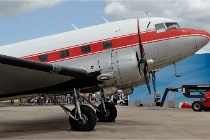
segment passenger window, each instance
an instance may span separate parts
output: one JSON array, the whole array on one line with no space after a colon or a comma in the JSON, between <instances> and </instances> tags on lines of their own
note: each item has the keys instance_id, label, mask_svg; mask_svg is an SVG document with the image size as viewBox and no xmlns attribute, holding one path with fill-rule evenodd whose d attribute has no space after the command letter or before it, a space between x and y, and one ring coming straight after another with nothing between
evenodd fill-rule
<instances>
[{"instance_id":1,"label":"passenger window","mask_svg":"<svg viewBox=\"0 0 210 140\"><path fill-rule=\"evenodd\" d=\"M91 52L90 45L86 45L88 46L82 46L81 49L82 53L84 53Z\"/></svg>"},{"instance_id":2,"label":"passenger window","mask_svg":"<svg viewBox=\"0 0 210 140\"><path fill-rule=\"evenodd\" d=\"M107 42L103 42L103 48L106 49L112 48L112 41L105 41Z\"/></svg>"},{"instance_id":3,"label":"passenger window","mask_svg":"<svg viewBox=\"0 0 210 140\"><path fill-rule=\"evenodd\" d=\"M162 22L161 24L156 24L155 27L157 33L165 32L166 30L165 26Z\"/></svg>"},{"instance_id":4,"label":"passenger window","mask_svg":"<svg viewBox=\"0 0 210 140\"><path fill-rule=\"evenodd\" d=\"M48 59L48 55L46 54L42 55L39 56L39 61L42 62L49 60Z\"/></svg>"},{"instance_id":5,"label":"passenger window","mask_svg":"<svg viewBox=\"0 0 210 140\"><path fill-rule=\"evenodd\" d=\"M60 52L60 57L62 58L70 56L69 55L69 50L63 50L61 51Z\"/></svg>"}]
</instances>

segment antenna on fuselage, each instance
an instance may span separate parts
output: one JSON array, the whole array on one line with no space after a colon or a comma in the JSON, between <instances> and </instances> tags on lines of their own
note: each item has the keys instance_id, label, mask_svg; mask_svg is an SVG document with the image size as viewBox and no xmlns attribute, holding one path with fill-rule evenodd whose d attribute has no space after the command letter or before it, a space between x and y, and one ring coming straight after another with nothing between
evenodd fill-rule
<instances>
[{"instance_id":1,"label":"antenna on fuselage","mask_svg":"<svg viewBox=\"0 0 210 140\"><path fill-rule=\"evenodd\" d=\"M104 17L102 17L105 22L108 23L109 21Z\"/></svg>"},{"instance_id":2,"label":"antenna on fuselage","mask_svg":"<svg viewBox=\"0 0 210 140\"><path fill-rule=\"evenodd\" d=\"M71 24L74 29L77 30L78 28L73 24Z\"/></svg>"},{"instance_id":3,"label":"antenna on fuselage","mask_svg":"<svg viewBox=\"0 0 210 140\"><path fill-rule=\"evenodd\" d=\"M146 17L149 17L149 12L147 11L143 12L146 14Z\"/></svg>"},{"instance_id":4,"label":"antenna on fuselage","mask_svg":"<svg viewBox=\"0 0 210 140\"><path fill-rule=\"evenodd\" d=\"M143 16L144 13L146 17L149 17L149 11L137 11L135 12L141 16Z\"/></svg>"}]
</instances>

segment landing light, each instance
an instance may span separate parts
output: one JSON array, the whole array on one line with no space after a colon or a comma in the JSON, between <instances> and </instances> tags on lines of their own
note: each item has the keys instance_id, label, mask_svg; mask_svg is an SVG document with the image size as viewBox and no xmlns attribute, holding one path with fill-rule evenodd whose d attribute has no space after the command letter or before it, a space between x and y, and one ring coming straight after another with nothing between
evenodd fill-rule
<instances>
[{"instance_id":1,"label":"landing light","mask_svg":"<svg viewBox=\"0 0 210 140\"><path fill-rule=\"evenodd\" d=\"M100 80L104 81L102 80L107 80L111 79L107 76L103 76L99 78L101 79Z\"/></svg>"}]
</instances>

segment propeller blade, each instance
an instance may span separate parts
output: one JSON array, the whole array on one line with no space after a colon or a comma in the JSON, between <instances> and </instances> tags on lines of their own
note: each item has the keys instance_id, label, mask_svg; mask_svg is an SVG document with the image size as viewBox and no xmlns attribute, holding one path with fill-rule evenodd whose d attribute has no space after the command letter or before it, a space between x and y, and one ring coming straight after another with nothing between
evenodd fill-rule
<instances>
[{"instance_id":1,"label":"propeller blade","mask_svg":"<svg viewBox=\"0 0 210 140\"><path fill-rule=\"evenodd\" d=\"M149 75L149 74L146 70L144 73L145 80L147 87L147 88L149 92L150 95L151 93L150 82L149 78L150 80Z\"/></svg>"},{"instance_id":2,"label":"propeller blade","mask_svg":"<svg viewBox=\"0 0 210 140\"><path fill-rule=\"evenodd\" d=\"M144 71L144 75L145 81L146 82L149 93L150 94L151 94L151 90L149 82L150 82L149 73L147 61L145 58L145 54L141 39L140 34L140 28L139 19L137 19L138 34L139 46L140 53L141 55L141 59L138 65L139 65L140 72Z\"/></svg>"},{"instance_id":3,"label":"propeller blade","mask_svg":"<svg viewBox=\"0 0 210 140\"><path fill-rule=\"evenodd\" d=\"M144 59L145 57L143 46L141 40L140 33L140 29L139 24L140 26L139 21L139 19L137 19L137 23L138 33L139 47L141 56L141 59Z\"/></svg>"}]
</instances>

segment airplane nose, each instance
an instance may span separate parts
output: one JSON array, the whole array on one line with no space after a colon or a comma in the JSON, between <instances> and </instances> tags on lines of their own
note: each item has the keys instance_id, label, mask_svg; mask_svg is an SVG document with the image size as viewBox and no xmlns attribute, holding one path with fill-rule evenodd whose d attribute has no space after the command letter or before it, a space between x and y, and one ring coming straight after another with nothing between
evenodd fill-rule
<instances>
[{"instance_id":1,"label":"airplane nose","mask_svg":"<svg viewBox=\"0 0 210 140\"><path fill-rule=\"evenodd\" d=\"M197 47L198 51L199 50L209 43L210 38L210 34L207 32L203 30L194 30L194 34Z\"/></svg>"}]
</instances>

